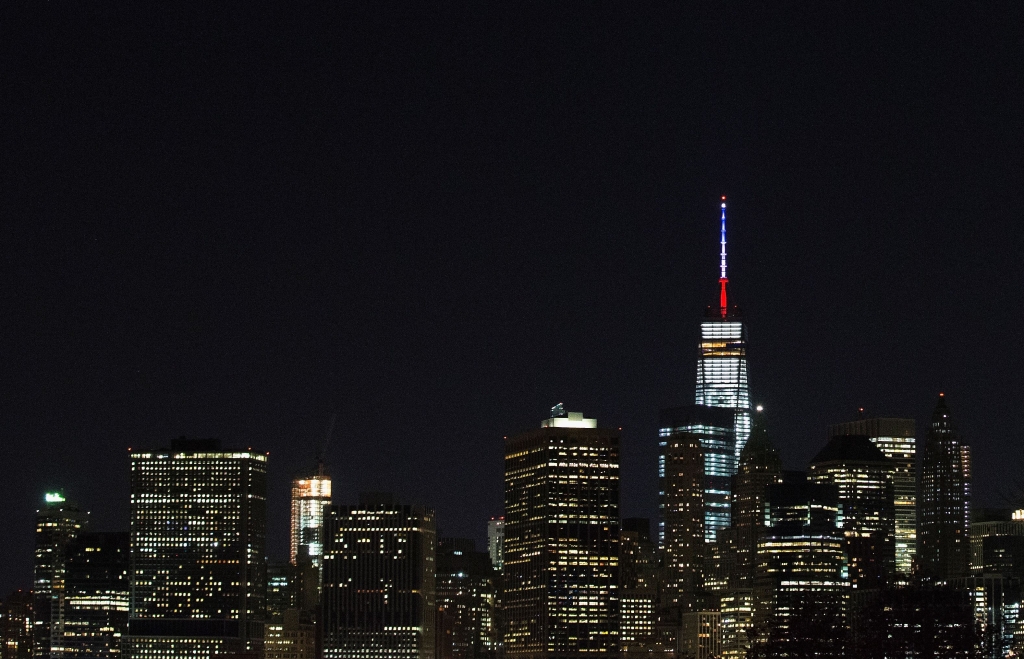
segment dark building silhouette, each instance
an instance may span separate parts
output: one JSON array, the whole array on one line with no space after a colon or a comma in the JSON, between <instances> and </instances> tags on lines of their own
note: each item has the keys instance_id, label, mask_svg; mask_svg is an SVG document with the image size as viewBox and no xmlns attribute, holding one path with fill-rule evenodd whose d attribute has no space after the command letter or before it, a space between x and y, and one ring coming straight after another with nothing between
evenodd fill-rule
<instances>
[{"instance_id":1,"label":"dark building silhouette","mask_svg":"<svg viewBox=\"0 0 1024 659\"><path fill-rule=\"evenodd\" d=\"M498 642L495 616L497 599L498 574L492 564L489 553L476 551L474 540L458 538L442 538L438 544L436 582L436 603L445 633L438 648L441 652L436 659L483 659L497 656Z\"/></svg>"},{"instance_id":2,"label":"dark building silhouette","mask_svg":"<svg viewBox=\"0 0 1024 659\"><path fill-rule=\"evenodd\" d=\"M36 520L34 575L33 630L33 656L47 658L59 654L63 636L63 621L65 597L65 566L67 546L86 528L88 521L88 512L82 511L59 492L45 493L43 507L37 511Z\"/></svg>"},{"instance_id":3,"label":"dark building silhouette","mask_svg":"<svg viewBox=\"0 0 1024 659\"><path fill-rule=\"evenodd\" d=\"M970 569L972 576L980 576L984 574L997 574L1013 578L1024 584L1024 511L1017 510L984 508L973 511L970 533L971 559Z\"/></svg>"},{"instance_id":4,"label":"dark building silhouette","mask_svg":"<svg viewBox=\"0 0 1024 659\"><path fill-rule=\"evenodd\" d=\"M329 508L324 520L325 542L321 604L319 619L323 637L323 656L338 659L433 659L435 648L434 624L435 616L436 525L434 512L426 507L398 504L393 495L381 493L363 493L357 506L334 505Z\"/></svg>"},{"instance_id":5,"label":"dark building silhouette","mask_svg":"<svg viewBox=\"0 0 1024 659\"><path fill-rule=\"evenodd\" d=\"M184 438L172 441L170 449L131 452L131 488L130 553L132 592L129 631L124 647L127 658L176 657L206 657L217 653L262 652L266 595L266 454L246 449L222 449L217 439L189 440Z\"/></svg>"},{"instance_id":6,"label":"dark building silhouette","mask_svg":"<svg viewBox=\"0 0 1024 659\"><path fill-rule=\"evenodd\" d=\"M310 558L308 546L303 545L299 549L295 564L290 562L270 564L267 570L267 608L264 641L264 659L312 659L316 654L316 633L315 616L319 605L320 571Z\"/></svg>"},{"instance_id":7,"label":"dark building silhouette","mask_svg":"<svg viewBox=\"0 0 1024 659\"><path fill-rule=\"evenodd\" d=\"M755 417L750 437L740 456L739 468L736 476L733 497L733 522L735 542L735 564L730 585L742 588L750 588L755 570L757 544L766 531L765 519L767 508L767 487L782 482L782 463L779 455L769 438L763 413L757 413Z\"/></svg>"},{"instance_id":8,"label":"dark building silhouette","mask_svg":"<svg viewBox=\"0 0 1024 659\"><path fill-rule=\"evenodd\" d=\"M596 421L577 413L568 413L559 404L539 428L505 440L505 524L504 577L505 651L507 657L549 658L589 657L601 652L613 657L619 650L619 430L598 429Z\"/></svg>"},{"instance_id":9,"label":"dark building silhouette","mask_svg":"<svg viewBox=\"0 0 1024 659\"><path fill-rule=\"evenodd\" d=\"M837 435L810 461L809 478L812 482L833 484L837 488L842 509L842 527L849 568L850 583L853 588L878 588L890 582L895 576L895 513L893 480L895 465L866 436L850 435Z\"/></svg>"},{"instance_id":10,"label":"dark building silhouette","mask_svg":"<svg viewBox=\"0 0 1024 659\"><path fill-rule=\"evenodd\" d=\"M0 605L0 659L29 659L33 652L33 592L19 589L11 593Z\"/></svg>"},{"instance_id":11,"label":"dark building silhouette","mask_svg":"<svg viewBox=\"0 0 1024 659\"><path fill-rule=\"evenodd\" d=\"M788 472L781 484L769 485L768 502L771 526L759 540L753 592L754 618L752 656L839 656L844 644L845 614L849 588L842 531L840 527L838 490L835 485L808 482L802 473Z\"/></svg>"},{"instance_id":12,"label":"dark building silhouette","mask_svg":"<svg viewBox=\"0 0 1024 659\"><path fill-rule=\"evenodd\" d=\"M655 613L661 576L658 553L650 531L650 520L646 518L624 518L621 525L620 537L620 641L623 654L627 657L629 652L645 653L655 641L654 637L656 617Z\"/></svg>"},{"instance_id":13,"label":"dark building silhouette","mask_svg":"<svg viewBox=\"0 0 1024 659\"><path fill-rule=\"evenodd\" d=\"M130 601L129 558L129 533L82 533L68 546L66 560L65 593L62 648L63 657L93 657L110 659L121 656L121 643L128 630Z\"/></svg>"},{"instance_id":14,"label":"dark building silhouette","mask_svg":"<svg viewBox=\"0 0 1024 659\"><path fill-rule=\"evenodd\" d=\"M932 419L922 455L920 514L918 559L921 577L929 581L942 583L968 574L970 560L969 527L970 503L970 449L962 440L952 420L944 395L940 394Z\"/></svg>"},{"instance_id":15,"label":"dark building silhouette","mask_svg":"<svg viewBox=\"0 0 1024 659\"><path fill-rule=\"evenodd\" d=\"M896 570L904 579L911 574L917 551L917 479L915 423L914 419L890 418L870 418L834 425L829 427L829 439L843 435L865 435L894 465L893 482L895 519L895 552Z\"/></svg>"}]
</instances>

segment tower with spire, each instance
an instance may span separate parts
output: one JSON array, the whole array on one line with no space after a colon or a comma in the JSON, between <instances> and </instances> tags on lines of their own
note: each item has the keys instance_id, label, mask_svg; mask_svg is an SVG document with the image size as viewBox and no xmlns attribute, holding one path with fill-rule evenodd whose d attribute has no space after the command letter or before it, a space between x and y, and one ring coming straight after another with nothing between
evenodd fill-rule
<instances>
[{"instance_id":1,"label":"tower with spire","mask_svg":"<svg viewBox=\"0 0 1024 659\"><path fill-rule=\"evenodd\" d=\"M735 417L735 453L730 472L735 473L738 460L751 431L751 411L747 371L746 347L747 343L746 328L738 308L729 306L727 293L726 210L726 199L723 195L721 202L719 304L717 308L709 307L701 324L701 336L696 388L696 404L732 409Z\"/></svg>"},{"instance_id":2,"label":"tower with spire","mask_svg":"<svg viewBox=\"0 0 1024 659\"><path fill-rule=\"evenodd\" d=\"M918 557L920 574L926 581L945 582L967 575L971 551L969 541L970 503L970 450L957 431L944 396L941 393L933 414L922 457L920 512L920 525L918 535Z\"/></svg>"}]
</instances>

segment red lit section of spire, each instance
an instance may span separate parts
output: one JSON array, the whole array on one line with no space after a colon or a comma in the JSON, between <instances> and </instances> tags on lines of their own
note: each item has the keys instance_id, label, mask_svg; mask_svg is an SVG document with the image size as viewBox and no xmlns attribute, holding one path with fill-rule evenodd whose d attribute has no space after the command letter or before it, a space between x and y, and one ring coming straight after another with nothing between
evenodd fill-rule
<instances>
[{"instance_id":1,"label":"red lit section of spire","mask_svg":"<svg viewBox=\"0 0 1024 659\"><path fill-rule=\"evenodd\" d=\"M725 318L727 314L727 285L728 281L727 274L726 249L726 198L723 194L721 206L721 223L720 244L721 248L720 257L720 313L722 318Z\"/></svg>"}]
</instances>

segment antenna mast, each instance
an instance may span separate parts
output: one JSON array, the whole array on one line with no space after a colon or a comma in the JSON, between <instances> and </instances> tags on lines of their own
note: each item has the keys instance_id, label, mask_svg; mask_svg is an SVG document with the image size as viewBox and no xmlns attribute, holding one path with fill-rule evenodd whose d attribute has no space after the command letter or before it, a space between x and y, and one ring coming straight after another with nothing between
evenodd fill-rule
<instances>
[{"instance_id":1,"label":"antenna mast","mask_svg":"<svg viewBox=\"0 0 1024 659\"><path fill-rule=\"evenodd\" d=\"M726 286L728 282L727 273L726 250L726 197L722 195L721 212L721 222L720 243L721 247L720 258L720 313L722 318L725 318L727 314L727 295Z\"/></svg>"},{"instance_id":2,"label":"antenna mast","mask_svg":"<svg viewBox=\"0 0 1024 659\"><path fill-rule=\"evenodd\" d=\"M333 433L333 431L336 421L337 414L335 413L331 415L328 426L325 439L322 447L317 456L317 465L318 477L322 479L325 475L325 459L326 451Z\"/></svg>"}]
</instances>

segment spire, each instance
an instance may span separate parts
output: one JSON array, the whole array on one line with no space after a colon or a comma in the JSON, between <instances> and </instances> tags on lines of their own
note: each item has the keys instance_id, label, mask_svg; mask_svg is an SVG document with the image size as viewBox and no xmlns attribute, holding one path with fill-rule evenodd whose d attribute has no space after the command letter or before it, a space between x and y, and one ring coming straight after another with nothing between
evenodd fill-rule
<instances>
[{"instance_id":1,"label":"spire","mask_svg":"<svg viewBox=\"0 0 1024 659\"><path fill-rule=\"evenodd\" d=\"M727 295L726 286L728 282L727 275L726 248L726 198L723 194L721 206L721 226L720 243L721 247L720 258L720 311L721 317L725 318L727 314Z\"/></svg>"}]
</instances>

